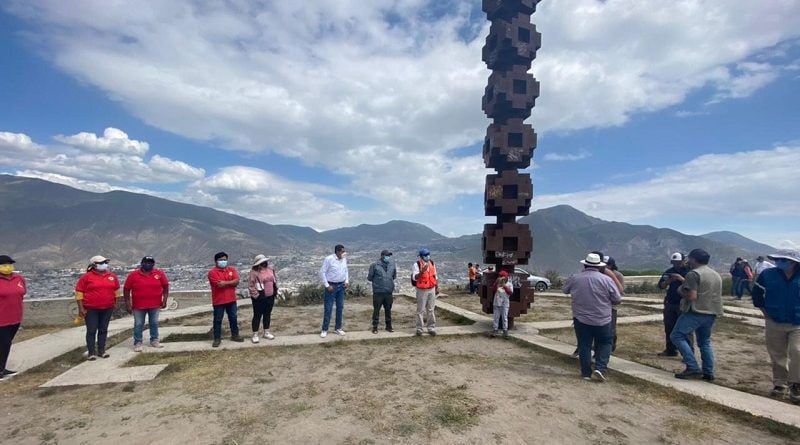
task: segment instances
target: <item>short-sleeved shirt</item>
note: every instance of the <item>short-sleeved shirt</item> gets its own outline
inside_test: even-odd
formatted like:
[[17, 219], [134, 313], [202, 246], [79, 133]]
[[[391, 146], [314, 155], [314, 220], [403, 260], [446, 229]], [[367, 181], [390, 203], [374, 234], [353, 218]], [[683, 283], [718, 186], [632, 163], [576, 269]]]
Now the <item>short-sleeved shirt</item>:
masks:
[[468, 279], [472, 281], [476, 279], [477, 274], [475, 268], [473, 267], [468, 267]]
[[[683, 282], [675, 281], [671, 281], [667, 289], [666, 302], [670, 305], [679, 305], [682, 299], [679, 289]], [[685, 278], [689, 270], [687, 267], [671, 267], [664, 272], [663, 275], [677, 274]], [[667, 281], [663, 278], [658, 282], [661, 284]]]
[[6, 276], [0, 275], [0, 327], [16, 325], [21, 323], [23, 315], [23, 298], [27, 291], [26, 282], [23, 276], [12, 272], [11, 276]]
[[217, 286], [217, 283], [224, 281], [231, 281], [239, 278], [238, 271], [233, 267], [229, 266], [225, 268], [213, 267], [208, 273], [208, 277], [211, 289], [212, 299], [212, 305], [221, 305], [231, 303], [236, 301], [236, 287], [232, 286], [221, 288]]
[[159, 269], [154, 269], [147, 274], [140, 269], [136, 269], [127, 276], [124, 285], [124, 289], [131, 291], [132, 308], [143, 310], [160, 308], [162, 303], [164, 290], [168, 290], [169, 282], [165, 273]]
[[723, 315], [722, 295], [722, 279], [718, 273], [706, 265], [703, 265], [688, 272], [685, 280], [681, 287], [687, 290], [697, 290], [697, 299], [693, 302], [683, 297], [680, 307], [682, 312], [694, 312], [702, 314], [716, 315], [720, 316]]
[[120, 288], [120, 284], [116, 275], [111, 272], [105, 272], [89, 271], [80, 277], [76, 285], [75, 291], [83, 293], [83, 304], [85, 308], [92, 309], [109, 309], [114, 307], [116, 302], [117, 292]]

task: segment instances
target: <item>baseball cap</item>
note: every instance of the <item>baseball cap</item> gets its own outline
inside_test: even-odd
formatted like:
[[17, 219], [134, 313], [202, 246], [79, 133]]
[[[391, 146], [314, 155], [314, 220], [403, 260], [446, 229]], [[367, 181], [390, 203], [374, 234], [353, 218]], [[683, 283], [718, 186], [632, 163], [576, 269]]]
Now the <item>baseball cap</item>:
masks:
[[10, 256], [6, 255], [0, 255], [0, 264], [14, 264], [15, 262]]
[[387, 250], [382, 250], [380, 255], [383, 257], [384, 256], [391, 256], [393, 255], [391, 251]]
[[430, 251], [426, 248], [423, 248], [419, 250], [419, 256], [423, 257], [426, 256], [430, 255]]
[[154, 257], [150, 256], [145, 256], [141, 259], [141, 263], [155, 263], [155, 261]]
[[683, 261], [684, 259], [684, 257], [682, 253], [678, 252], [674, 253], [673, 253], [670, 258], [670, 261]]
[[93, 256], [90, 260], [91, 263], [96, 264], [107, 262], [109, 261], [109, 259], [101, 255], [95, 255], [97, 256]]

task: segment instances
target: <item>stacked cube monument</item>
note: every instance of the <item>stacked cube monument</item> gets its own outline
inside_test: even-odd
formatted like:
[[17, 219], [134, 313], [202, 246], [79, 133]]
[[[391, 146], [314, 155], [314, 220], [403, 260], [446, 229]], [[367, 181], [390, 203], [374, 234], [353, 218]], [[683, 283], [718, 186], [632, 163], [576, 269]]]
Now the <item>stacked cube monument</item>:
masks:
[[483, 111], [494, 122], [488, 127], [483, 150], [483, 157], [487, 168], [495, 169], [496, 173], [487, 175], [485, 193], [485, 214], [496, 218], [496, 224], [486, 224], [483, 233], [483, 248], [484, 264], [494, 264], [494, 272], [485, 274], [479, 291], [484, 313], [493, 312], [493, 296], [491, 288], [500, 270], [508, 271], [514, 287], [509, 310], [509, 327], [513, 327], [513, 319], [527, 312], [533, 299], [533, 292], [526, 279], [514, 273], [515, 266], [528, 264], [534, 242], [528, 225], [517, 223], [517, 218], [529, 214], [533, 192], [531, 175], [518, 172], [530, 166], [537, 139], [533, 126], [523, 123], [530, 115], [539, 91], [539, 84], [529, 71], [536, 52], [541, 47], [541, 36], [530, 21], [539, 0], [483, 0], [482, 8], [492, 24], [483, 51], [483, 60], [492, 71], [483, 98]]

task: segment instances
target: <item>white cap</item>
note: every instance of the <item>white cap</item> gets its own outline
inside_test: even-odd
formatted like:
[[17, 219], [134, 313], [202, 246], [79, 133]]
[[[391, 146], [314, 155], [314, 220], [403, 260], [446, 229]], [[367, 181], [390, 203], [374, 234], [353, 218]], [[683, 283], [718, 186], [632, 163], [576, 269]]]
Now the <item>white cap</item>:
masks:
[[579, 261], [583, 264], [587, 266], [598, 267], [602, 267], [607, 266], [602, 260], [599, 255], [593, 253], [589, 253], [585, 260]]
[[97, 256], [93, 256], [90, 260], [90, 263], [94, 264], [101, 263], [108, 261], [110, 260], [106, 258], [105, 257], [100, 255], [95, 255]]
[[671, 260], [669, 261], [683, 261], [684, 259], [684, 257], [682, 253], [678, 252], [671, 254]]

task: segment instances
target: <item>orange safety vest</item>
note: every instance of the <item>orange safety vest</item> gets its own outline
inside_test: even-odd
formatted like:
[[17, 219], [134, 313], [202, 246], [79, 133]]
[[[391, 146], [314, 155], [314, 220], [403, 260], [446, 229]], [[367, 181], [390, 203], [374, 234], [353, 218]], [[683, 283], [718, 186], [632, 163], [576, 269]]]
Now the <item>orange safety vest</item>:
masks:
[[436, 269], [435, 264], [431, 260], [428, 270], [422, 273], [422, 267], [424, 262], [418, 260], [418, 265], [420, 269], [420, 273], [417, 278], [416, 283], [416, 287], [419, 289], [431, 289], [437, 286], [437, 282]]

